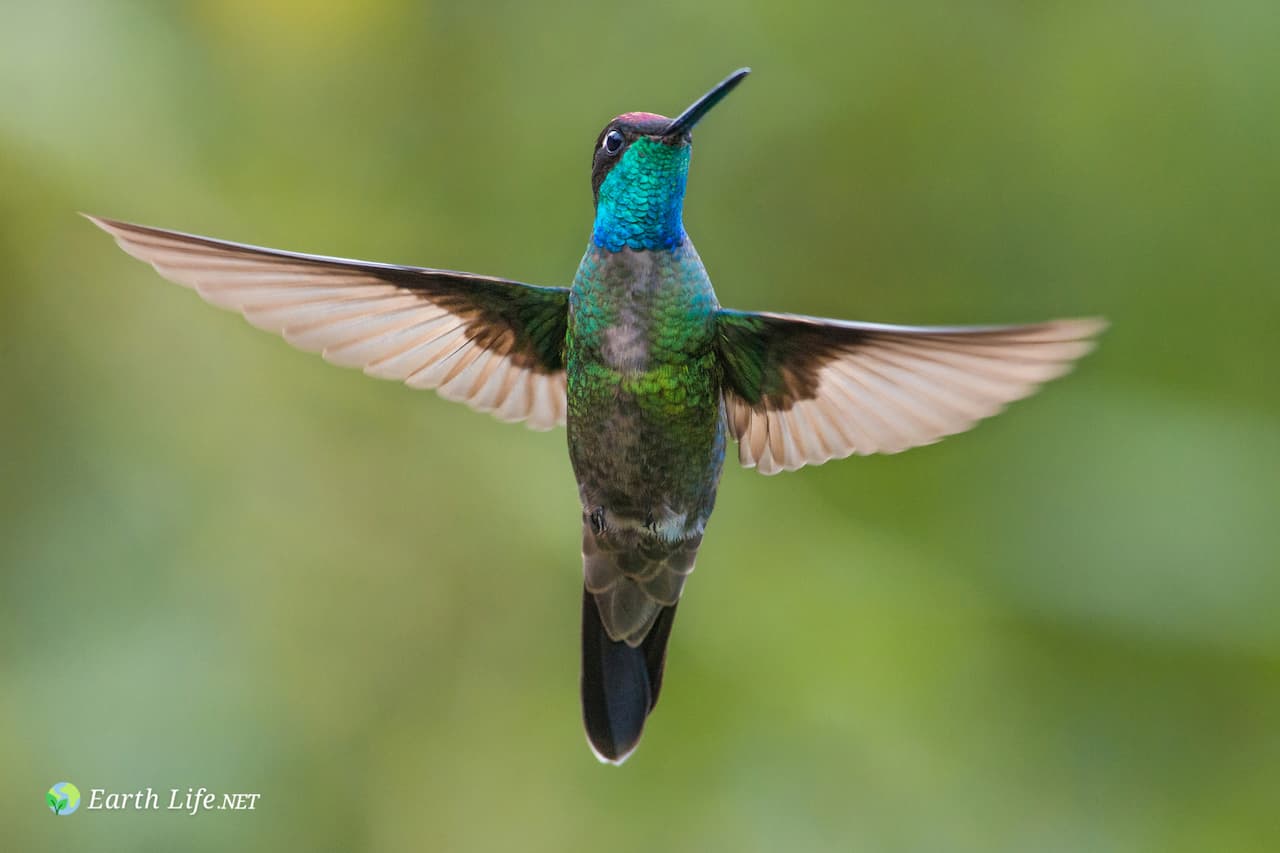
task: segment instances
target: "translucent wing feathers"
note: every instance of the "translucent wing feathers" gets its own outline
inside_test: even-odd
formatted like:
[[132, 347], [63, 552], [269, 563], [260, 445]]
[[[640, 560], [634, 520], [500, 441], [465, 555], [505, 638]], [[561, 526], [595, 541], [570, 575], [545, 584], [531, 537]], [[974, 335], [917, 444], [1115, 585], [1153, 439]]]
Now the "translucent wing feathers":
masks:
[[977, 327], [914, 327], [846, 322], [791, 315], [721, 311], [718, 323], [720, 353], [726, 371], [725, 400], [730, 429], [738, 440], [740, 462], [768, 474], [856, 454], [895, 453], [965, 431], [982, 419], [1000, 412], [1006, 404], [1033, 393], [1039, 385], [1070, 370], [1074, 361], [1088, 352], [1105, 323], [1095, 319], [1060, 320], [1025, 326]]
[[381, 264], [278, 251], [89, 216], [90, 220], [109, 233], [126, 252], [152, 265], [162, 276], [197, 291], [207, 302], [242, 313], [253, 325], [279, 334], [299, 349], [318, 352], [335, 364], [360, 368], [372, 376], [399, 380], [414, 388], [434, 388], [443, 396], [509, 421], [523, 421], [534, 429], [548, 429], [566, 420], [566, 391], [562, 357], [567, 320], [568, 291], [459, 272]]

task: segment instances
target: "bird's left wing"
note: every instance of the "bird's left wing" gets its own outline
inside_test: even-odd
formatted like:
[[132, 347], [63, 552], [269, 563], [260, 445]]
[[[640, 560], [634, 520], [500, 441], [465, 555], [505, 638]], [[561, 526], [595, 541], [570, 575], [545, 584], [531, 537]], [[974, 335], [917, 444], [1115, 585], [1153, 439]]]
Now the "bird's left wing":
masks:
[[567, 405], [563, 357], [569, 295], [566, 288], [537, 287], [503, 279], [444, 270], [388, 265], [279, 251], [87, 216], [130, 254], [152, 265], [162, 276], [197, 291], [207, 302], [242, 313], [253, 325], [280, 334], [290, 343], [339, 365], [359, 367], [371, 376], [400, 380], [415, 388], [434, 388], [446, 399], [457, 400], [507, 421], [523, 421], [532, 428], [544, 430], [565, 422]]
[[1031, 394], [1039, 385], [1068, 371], [1074, 361], [1088, 352], [1105, 323], [1096, 319], [1059, 320], [1033, 325], [981, 327], [914, 327], [838, 321], [803, 316], [721, 310], [717, 319], [718, 347], [725, 374], [724, 400], [730, 428], [738, 442], [740, 462], [767, 475], [857, 454], [893, 453], [933, 442], [970, 428], [979, 420], [998, 413], [1008, 403]]

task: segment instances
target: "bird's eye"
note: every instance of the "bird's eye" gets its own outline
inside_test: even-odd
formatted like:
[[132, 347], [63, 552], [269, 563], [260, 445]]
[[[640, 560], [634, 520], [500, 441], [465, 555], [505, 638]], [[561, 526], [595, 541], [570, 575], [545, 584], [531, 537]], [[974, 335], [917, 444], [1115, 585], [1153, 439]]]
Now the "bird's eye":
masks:
[[615, 155], [622, 149], [624, 142], [624, 137], [618, 130], [611, 130], [604, 138], [602, 142], [602, 147], [609, 155]]

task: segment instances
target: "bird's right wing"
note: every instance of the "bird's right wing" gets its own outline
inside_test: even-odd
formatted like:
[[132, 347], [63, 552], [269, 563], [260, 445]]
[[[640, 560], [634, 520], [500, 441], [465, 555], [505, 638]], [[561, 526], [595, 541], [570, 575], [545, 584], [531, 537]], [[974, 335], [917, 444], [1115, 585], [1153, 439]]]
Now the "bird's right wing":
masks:
[[531, 428], [544, 430], [564, 424], [567, 410], [563, 350], [567, 327], [568, 289], [539, 287], [502, 279], [452, 271], [371, 263], [273, 250], [88, 216], [128, 253], [152, 265], [164, 277], [191, 288], [211, 304], [241, 312], [253, 325], [279, 334], [298, 348], [322, 353], [326, 361], [362, 369], [371, 376], [400, 380], [415, 388], [434, 388], [442, 396], [507, 421], [523, 421]]
[[1064, 373], [1094, 346], [1092, 340], [1107, 324], [1097, 319], [1058, 320], [1034, 325], [981, 327], [913, 327], [839, 321], [803, 316], [721, 310], [717, 319], [719, 351], [726, 375], [724, 396], [730, 428], [738, 442], [741, 463], [767, 475], [857, 454], [895, 453], [968, 430], [979, 420], [1000, 412], [1006, 403], [1028, 396], [1041, 384]]

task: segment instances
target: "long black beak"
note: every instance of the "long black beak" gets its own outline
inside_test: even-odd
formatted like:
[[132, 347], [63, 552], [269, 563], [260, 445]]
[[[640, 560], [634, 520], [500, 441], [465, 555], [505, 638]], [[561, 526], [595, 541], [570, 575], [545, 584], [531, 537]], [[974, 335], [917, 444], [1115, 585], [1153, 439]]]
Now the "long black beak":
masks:
[[672, 121], [661, 136], [671, 137], [685, 134], [730, 92], [750, 73], [750, 68], [743, 67], [734, 72], [709, 91]]

